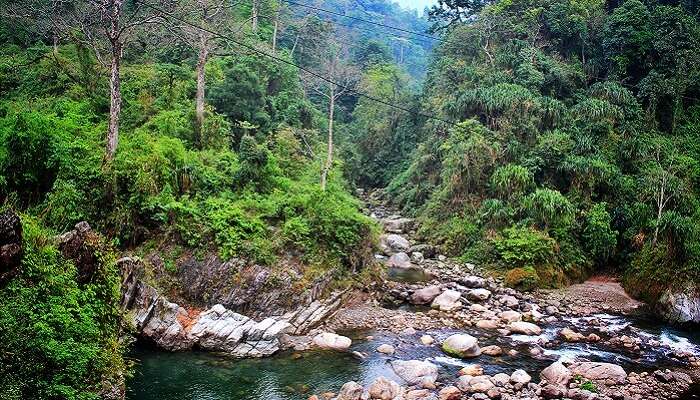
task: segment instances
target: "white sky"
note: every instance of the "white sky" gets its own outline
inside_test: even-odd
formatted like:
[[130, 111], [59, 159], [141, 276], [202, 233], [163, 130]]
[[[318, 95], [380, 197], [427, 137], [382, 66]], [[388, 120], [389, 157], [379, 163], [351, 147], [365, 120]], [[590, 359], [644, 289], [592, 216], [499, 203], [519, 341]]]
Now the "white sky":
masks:
[[401, 7], [413, 9], [420, 11], [418, 12], [421, 13], [424, 7], [430, 7], [438, 2], [435, 0], [392, 0], [403, 6]]

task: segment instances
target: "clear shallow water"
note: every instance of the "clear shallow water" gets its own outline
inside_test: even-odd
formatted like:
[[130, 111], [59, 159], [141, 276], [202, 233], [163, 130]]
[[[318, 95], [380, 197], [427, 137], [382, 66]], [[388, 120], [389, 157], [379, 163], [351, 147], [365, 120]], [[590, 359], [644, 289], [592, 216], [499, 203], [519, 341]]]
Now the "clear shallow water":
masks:
[[[628, 371], [648, 370], [675, 365], [668, 349], [646, 349], [641, 356], [618, 349], [612, 349], [602, 344], [564, 343], [553, 348], [545, 348], [543, 355], [536, 357], [530, 356], [529, 349], [540, 338], [554, 339], [561, 326], [581, 325], [581, 320], [567, 320], [546, 328], [540, 337], [515, 336], [501, 337], [494, 332], [472, 329], [465, 330], [479, 339], [481, 346], [496, 344], [507, 350], [513, 349], [519, 352], [514, 356], [490, 357], [484, 356], [471, 360], [461, 360], [447, 356], [436, 346], [424, 346], [418, 341], [423, 332], [410, 336], [375, 334], [372, 341], [365, 340], [366, 332], [345, 333], [353, 339], [352, 350], [367, 354], [367, 359], [360, 360], [348, 352], [318, 351], [299, 353], [284, 353], [264, 359], [235, 360], [211, 354], [196, 352], [170, 353], [144, 348], [136, 348], [132, 355], [137, 363], [134, 375], [128, 382], [127, 400], [235, 400], [306, 400], [311, 393], [337, 392], [344, 382], [354, 380], [366, 386], [379, 376], [401, 381], [393, 372], [389, 363], [393, 359], [417, 359], [428, 360], [438, 365], [442, 376], [452, 380], [460, 368], [473, 363], [482, 365], [486, 373], [491, 375], [501, 372], [510, 373], [520, 367], [536, 377], [539, 371], [557, 359], [587, 359], [593, 361], [605, 361], [620, 364]], [[634, 330], [640, 334], [646, 334], [672, 347], [700, 353], [700, 332], [683, 331], [660, 325], [649, 319], [630, 319], [602, 314], [595, 317], [605, 326], [624, 334]], [[378, 353], [374, 350], [382, 343], [392, 344], [397, 350], [393, 357]], [[443, 330], [427, 332], [439, 342], [456, 331]]]

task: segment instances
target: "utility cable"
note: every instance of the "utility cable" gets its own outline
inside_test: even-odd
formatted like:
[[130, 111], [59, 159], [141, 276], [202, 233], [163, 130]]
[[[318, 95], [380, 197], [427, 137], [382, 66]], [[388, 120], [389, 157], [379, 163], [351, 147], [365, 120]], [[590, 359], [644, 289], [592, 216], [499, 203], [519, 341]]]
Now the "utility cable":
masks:
[[341, 84], [312, 70], [285, 59], [261, 50], [255, 47], [205, 27], [195, 24], [169, 12], [144, 2], [143, 5], [181, 23], [188, 25], [193, 28], [206, 32], [216, 37], [228, 40], [240, 47], [282, 63], [292, 66], [309, 74], [323, 81], [367, 99], [401, 111], [446, 123], [452, 125], [456, 125], [456, 122], [433, 115], [414, 110], [385, 101], [352, 88]]

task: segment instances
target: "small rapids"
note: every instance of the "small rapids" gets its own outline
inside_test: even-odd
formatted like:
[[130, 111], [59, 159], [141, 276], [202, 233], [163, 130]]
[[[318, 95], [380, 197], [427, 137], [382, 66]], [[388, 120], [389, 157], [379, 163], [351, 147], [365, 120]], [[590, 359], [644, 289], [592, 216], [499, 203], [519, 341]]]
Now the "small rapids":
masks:
[[[347, 381], [354, 380], [364, 385], [369, 384], [380, 375], [401, 382], [393, 372], [389, 363], [393, 359], [414, 359], [429, 360], [440, 367], [440, 374], [448, 380], [453, 379], [459, 369], [471, 364], [480, 364], [489, 375], [521, 368], [536, 377], [543, 368], [557, 360], [585, 360], [611, 362], [623, 366], [628, 372], [650, 370], [681, 365], [674, 353], [680, 351], [700, 355], [700, 338], [697, 332], [685, 331], [657, 324], [649, 316], [625, 317], [606, 314], [598, 314], [583, 318], [565, 318], [546, 326], [541, 335], [535, 336], [516, 335], [502, 336], [494, 331], [469, 328], [464, 331], [479, 338], [481, 346], [496, 344], [504, 348], [504, 354], [498, 357], [482, 356], [469, 361], [446, 356], [437, 345], [425, 346], [420, 343], [419, 337], [426, 333], [434, 337], [437, 343], [457, 331], [448, 329], [423, 332], [405, 336], [378, 332], [343, 332], [353, 339], [352, 352], [311, 351], [299, 353], [284, 352], [270, 358], [237, 360], [213, 354], [197, 352], [169, 353], [142, 347], [137, 348], [132, 355], [136, 365], [134, 376], [128, 382], [127, 399], [134, 400], [158, 399], [163, 400], [201, 399], [206, 400], [240, 399], [247, 400], [289, 400], [306, 399], [313, 393], [335, 392]], [[634, 336], [642, 339], [638, 353], [619, 347], [613, 348], [602, 341], [594, 343], [563, 343], [558, 337], [559, 329], [569, 326], [585, 334], [595, 325], [597, 333]], [[394, 345], [396, 352], [392, 355], [384, 355], [374, 350], [383, 343]], [[696, 387], [684, 400], [697, 399], [699, 391]], [[353, 352], [363, 353], [365, 358], [354, 357]], [[539, 349], [533, 355], [532, 348]]]

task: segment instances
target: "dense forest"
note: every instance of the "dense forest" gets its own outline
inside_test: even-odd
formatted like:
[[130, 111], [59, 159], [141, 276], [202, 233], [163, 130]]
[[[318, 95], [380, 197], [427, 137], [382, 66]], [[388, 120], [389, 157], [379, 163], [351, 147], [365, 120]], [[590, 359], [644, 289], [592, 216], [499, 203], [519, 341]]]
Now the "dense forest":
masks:
[[[372, 250], [380, 230], [355, 197], [355, 188], [380, 189], [387, 201], [419, 221], [419, 235], [448, 255], [484, 265], [509, 286], [524, 290], [564, 286], [601, 271], [622, 276], [625, 288], [635, 296], [655, 304], [667, 290], [698, 291], [700, 266], [700, 4], [693, 1], [559, 1], [549, 0], [441, 1], [425, 16], [383, 0], [303, 2], [266, 0], [62, 1], [0, 1], [0, 219], [14, 227], [1, 233], [3, 247], [20, 236], [21, 253], [2, 253], [0, 272], [0, 398], [89, 399], [104, 397], [105, 382], [123, 379], [128, 327], [118, 308], [120, 280], [115, 262], [121, 255], [160, 252], [166, 273], [174, 274], [183, 255], [241, 258], [283, 276], [292, 264], [302, 266], [293, 290], [306, 291], [319, 277], [332, 276], [340, 287], [360, 274], [373, 275]], [[74, 249], [58, 236], [86, 220], [93, 231]]]

